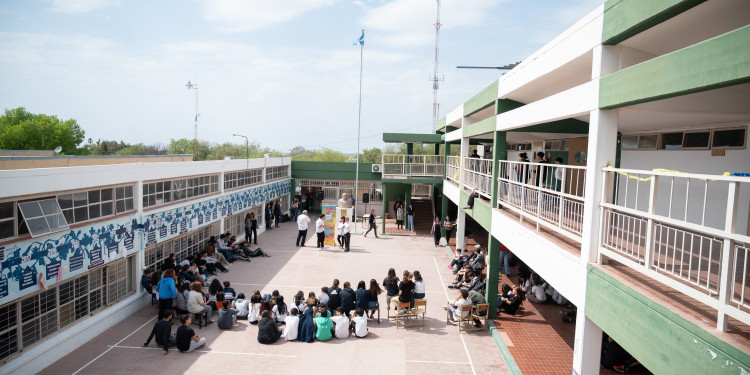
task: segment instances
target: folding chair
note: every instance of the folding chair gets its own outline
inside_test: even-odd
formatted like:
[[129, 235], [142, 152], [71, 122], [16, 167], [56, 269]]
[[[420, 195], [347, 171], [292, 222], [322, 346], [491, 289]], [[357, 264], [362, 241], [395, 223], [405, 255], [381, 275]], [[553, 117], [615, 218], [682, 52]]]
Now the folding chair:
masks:
[[[462, 305], [458, 311], [454, 314], [458, 324], [458, 328], [459, 332], [463, 331], [467, 331], [467, 328], [472, 328], [473, 321], [471, 317], [472, 313], [473, 305]], [[448, 313], [448, 317], [451, 315]], [[448, 318], [446, 322], [449, 322]], [[462, 315], [466, 315], [465, 317]]]
[[410, 302], [400, 302], [396, 299], [394, 300], [397, 301], [396, 306], [397, 307], [395, 315], [397, 330], [399, 326], [406, 327], [411, 326], [411, 319], [413, 314], [410, 308]]
[[373, 308], [369, 308], [365, 309], [365, 313], [367, 314], [372, 311], [377, 311], [377, 321], [379, 325], [380, 323], [380, 307], [378, 304], [378, 307]]
[[[470, 323], [474, 323], [475, 318], [484, 324], [488, 318], [489, 312], [489, 303], [484, 304], [479, 304], [475, 306], [475, 310], [471, 313], [469, 317]], [[484, 329], [484, 326], [480, 327], [476, 327], [476, 325], [466, 329], [467, 331], [482, 330]], [[484, 320], [484, 322], [481, 321]]]

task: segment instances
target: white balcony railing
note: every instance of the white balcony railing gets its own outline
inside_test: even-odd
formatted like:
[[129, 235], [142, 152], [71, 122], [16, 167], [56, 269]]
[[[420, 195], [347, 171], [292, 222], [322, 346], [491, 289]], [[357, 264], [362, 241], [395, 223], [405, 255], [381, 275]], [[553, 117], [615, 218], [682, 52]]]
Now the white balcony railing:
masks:
[[463, 182], [466, 188], [470, 190], [476, 187], [479, 194], [489, 200], [491, 197], [492, 173], [492, 168], [493, 160], [491, 159], [464, 157], [462, 162]]
[[425, 177], [442, 178], [444, 169], [444, 160], [442, 155], [412, 155], [384, 154], [382, 158], [383, 162], [383, 168], [382, 175], [386, 178], [400, 178]]
[[460, 182], [460, 176], [461, 158], [458, 156], [448, 156], [446, 164], [446, 178], [451, 181], [457, 184], [461, 183]]
[[557, 232], [566, 237], [580, 242], [583, 229], [583, 205], [585, 181], [585, 166], [554, 165], [546, 163], [534, 163], [511, 161], [499, 161], [498, 188], [498, 205], [516, 212], [522, 221], [526, 218], [536, 222], [537, 230], [542, 226]]
[[603, 169], [605, 183], [601, 205], [602, 231], [600, 238], [600, 254], [624, 264], [717, 310], [718, 316], [717, 329], [726, 330], [726, 315], [750, 325], [750, 302], [747, 297], [750, 292], [748, 273], [750, 237], [737, 231], [739, 221], [747, 228], [750, 178], [681, 173], [673, 171], [647, 171], [607, 168]]

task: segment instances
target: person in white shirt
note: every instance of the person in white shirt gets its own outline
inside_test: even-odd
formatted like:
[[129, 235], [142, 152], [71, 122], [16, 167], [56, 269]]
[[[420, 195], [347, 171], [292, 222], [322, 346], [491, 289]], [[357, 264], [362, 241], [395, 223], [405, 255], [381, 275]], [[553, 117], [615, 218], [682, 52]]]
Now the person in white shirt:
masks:
[[297, 308], [292, 308], [290, 311], [290, 315], [286, 316], [285, 320], [285, 327], [282, 336], [288, 341], [292, 341], [297, 340], [299, 323], [298, 310]]
[[367, 324], [367, 317], [364, 316], [364, 310], [361, 308], [357, 308], [355, 311], [355, 317], [352, 318], [351, 327], [356, 337], [361, 338], [366, 337], [368, 333]]
[[538, 275], [534, 274], [531, 279], [531, 293], [526, 297], [530, 302], [538, 304], [542, 304], [547, 302], [547, 296], [544, 288], [541, 283]]
[[300, 246], [304, 247], [305, 245], [307, 231], [310, 221], [310, 219], [307, 214], [307, 210], [303, 210], [302, 214], [297, 218], [297, 222], [299, 231], [296, 241], [296, 246]]
[[348, 338], [350, 329], [349, 320], [344, 313], [344, 308], [340, 307], [335, 310], [335, 316], [331, 318], [334, 324], [334, 333], [335, 337], [340, 339], [344, 339]]
[[[460, 296], [456, 298], [453, 302], [451, 302], [446, 306], [443, 307], [448, 311], [449, 315], [449, 319], [451, 322], [455, 322], [454, 316], [460, 313], [461, 306], [473, 304], [469, 296], [467, 289], [464, 288], [460, 290]], [[464, 318], [468, 316], [469, 311], [465, 311], [461, 313], [461, 317]]]
[[337, 227], [338, 234], [337, 236], [337, 240], [339, 244], [339, 248], [342, 249], [344, 248], [344, 229], [346, 218], [342, 216]]
[[[557, 167], [555, 170], [555, 191], [562, 192], [563, 174], [564, 169], [561, 167]], [[563, 161], [562, 157], [557, 157], [555, 160], [555, 164], [560, 165], [562, 165]]]
[[260, 303], [263, 298], [259, 295], [252, 295], [250, 301], [250, 308], [248, 317], [248, 321], [252, 324], [257, 325], [260, 318]]
[[238, 298], [234, 302], [234, 307], [238, 312], [237, 319], [244, 320], [248, 318], [250, 307], [250, 301], [246, 299], [244, 293], [239, 293]]
[[344, 236], [345, 252], [351, 251], [350, 250], [350, 242], [352, 226], [351, 225], [350, 220], [347, 216], [345, 219], [343, 230]]
[[416, 270], [413, 273], [415, 288], [414, 286], [413, 297], [415, 299], [425, 299], [426, 290], [423, 278], [422, 277], [420, 271]]
[[324, 221], [325, 215], [319, 215], [321, 216], [317, 219], [315, 224], [316, 228], [316, 233], [317, 239], [316, 246], [318, 250], [322, 250], [324, 248], [325, 234], [325, 223]]

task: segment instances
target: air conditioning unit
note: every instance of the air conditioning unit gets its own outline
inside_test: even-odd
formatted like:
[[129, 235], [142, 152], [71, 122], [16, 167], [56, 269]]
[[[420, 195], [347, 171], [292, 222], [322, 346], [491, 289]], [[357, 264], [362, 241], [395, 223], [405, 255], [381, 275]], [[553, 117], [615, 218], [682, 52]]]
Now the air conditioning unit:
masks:
[[380, 164], [373, 164], [372, 167], [372, 173], [382, 173], [382, 165]]

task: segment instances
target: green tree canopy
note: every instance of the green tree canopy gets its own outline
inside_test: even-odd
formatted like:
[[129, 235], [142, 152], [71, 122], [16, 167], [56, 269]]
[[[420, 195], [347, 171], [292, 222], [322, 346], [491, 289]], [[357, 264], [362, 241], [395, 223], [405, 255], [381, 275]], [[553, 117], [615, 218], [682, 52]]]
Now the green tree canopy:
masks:
[[62, 120], [53, 115], [37, 114], [29, 113], [23, 106], [14, 109], [6, 110], [0, 118], [0, 149], [11, 150], [53, 150], [58, 146], [62, 148], [62, 153], [72, 155], [89, 153], [88, 148], [84, 147], [77, 147], [85, 140], [85, 133], [74, 119]]
[[381, 149], [376, 147], [371, 148], [362, 150], [364, 151], [360, 155], [360, 162], [365, 163], [378, 163], [378, 164], [382, 162], [382, 155], [383, 153]]
[[[170, 144], [168, 145], [167, 154], [194, 154], [194, 141], [191, 139], [183, 138], [181, 139], [170, 139]], [[210, 152], [210, 144], [206, 141], [198, 141], [197, 147], [197, 151], [196, 160], [206, 160]]]

